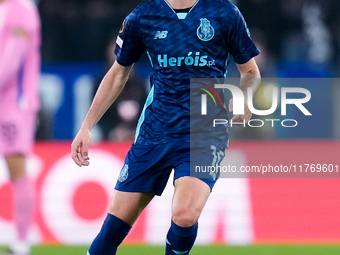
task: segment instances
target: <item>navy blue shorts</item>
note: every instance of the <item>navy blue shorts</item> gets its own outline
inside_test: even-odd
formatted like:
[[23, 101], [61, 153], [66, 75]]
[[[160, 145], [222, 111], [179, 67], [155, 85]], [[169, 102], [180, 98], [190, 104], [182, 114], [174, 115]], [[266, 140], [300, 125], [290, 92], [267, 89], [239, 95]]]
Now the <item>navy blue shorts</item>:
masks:
[[[126, 157], [125, 162], [115, 187], [116, 190], [128, 192], [155, 192], [156, 195], [161, 195], [168, 181], [170, 173], [174, 168], [174, 180], [184, 176], [191, 176], [194, 170], [196, 165], [205, 165], [210, 166], [213, 164], [218, 164], [224, 157], [224, 148], [220, 148], [218, 158], [216, 155], [216, 147], [210, 145], [191, 148], [189, 143], [168, 143], [164, 144], [159, 144], [147, 145], [133, 144], [130, 149]], [[197, 177], [209, 185], [211, 189], [212, 189], [218, 178], [218, 176], [207, 175], [205, 176], [194, 176]]]

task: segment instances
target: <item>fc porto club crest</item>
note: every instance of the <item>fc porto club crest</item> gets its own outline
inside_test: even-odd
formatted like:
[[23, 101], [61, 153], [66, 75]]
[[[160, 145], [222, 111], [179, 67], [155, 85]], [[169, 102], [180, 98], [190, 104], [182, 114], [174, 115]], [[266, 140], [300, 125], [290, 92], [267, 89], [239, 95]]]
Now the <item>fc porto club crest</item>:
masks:
[[127, 164], [125, 164], [122, 169], [120, 173], [120, 175], [118, 179], [119, 182], [124, 182], [128, 177], [128, 168], [129, 168]]
[[200, 21], [201, 22], [200, 25], [197, 30], [197, 35], [199, 39], [203, 41], [207, 41], [211, 40], [214, 36], [215, 31], [213, 27], [211, 25], [209, 20], [205, 18], [201, 18]]

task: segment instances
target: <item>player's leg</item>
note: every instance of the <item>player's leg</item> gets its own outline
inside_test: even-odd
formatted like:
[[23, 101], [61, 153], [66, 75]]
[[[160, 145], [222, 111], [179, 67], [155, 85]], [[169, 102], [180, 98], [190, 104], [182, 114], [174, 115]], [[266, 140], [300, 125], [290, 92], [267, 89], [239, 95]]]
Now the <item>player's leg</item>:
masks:
[[93, 255], [112, 255], [116, 254], [117, 249], [128, 233], [136, 220], [143, 210], [149, 203], [155, 195], [154, 193], [123, 192], [121, 191], [115, 190], [112, 196], [110, 207], [110, 211], [105, 220], [102, 227], [100, 232], [91, 244], [88, 254]]
[[23, 155], [15, 155], [5, 156], [6, 163], [7, 163], [14, 192], [15, 218], [17, 228], [18, 236], [19, 241], [26, 241], [29, 227], [32, 221], [33, 215], [34, 192], [32, 183], [26, 175], [26, 157]]
[[119, 218], [130, 225], [133, 225], [134, 223], [145, 208], [153, 198], [156, 194], [153, 192], [144, 193], [134, 192], [126, 192], [115, 190], [112, 196], [110, 207], [110, 214], [112, 214]]
[[5, 158], [9, 171], [10, 175], [10, 179], [13, 181], [21, 179], [26, 177], [26, 157], [25, 155], [17, 154], [13, 154], [11, 155], [5, 156]]
[[197, 221], [210, 194], [211, 190], [210, 186], [208, 184], [197, 178], [188, 176], [184, 176], [175, 180], [175, 190], [172, 205], [172, 219], [171, 226], [167, 234], [166, 247], [166, 255], [179, 254], [189, 254], [190, 251], [195, 241], [197, 234], [198, 225]]
[[26, 169], [26, 165], [27, 155], [31, 149], [34, 141], [34, 136], [36, 124], [36, 112], [18, 110], [17, 107], [9, 107], [8, 111], [1, 115], [0, 120], [0, 145], [2, 148], [0, 154], [4, 155], [9, 171], [14, 193], [14, 207], [15, 223], [17, 231], [17, 240], [9, 245], [13, 254], [30, 254], [30, 246], [28, 239], [29, 228], [33, 219], [34, 195], [34, 190], [32, 181], [28, 177]]
[[125, 162], [115, 187], [110, 207], [110, 212], [107, 217], [100, 232], [92, 244], [89, 250], [89, 255], [114, 255], [119, 245], [123, 240], [138, 217], [143, 210], [149, 203], [155, 195], [161, 195], [165, 187], [172, 168], [163, 158], [171, 148], [169, 145], [139, 145], [133, 144], [130, 149], [126, 157]]
[[5, 157], [6, 162], [8, 166], [9, 171], [14, 193], [15, 217], [14, 216], [18, 235], [18, 242], [11, 244], [11, 251], [15, 254], [29, 254], [30, 250], [30, 246], [27, 240], [29, 228], [31, 224], [33, 217], [34, 196], [34, 192], [33, 185], [31, 181], [26, 175], [26, 156], [18, 154], [14, 154]]

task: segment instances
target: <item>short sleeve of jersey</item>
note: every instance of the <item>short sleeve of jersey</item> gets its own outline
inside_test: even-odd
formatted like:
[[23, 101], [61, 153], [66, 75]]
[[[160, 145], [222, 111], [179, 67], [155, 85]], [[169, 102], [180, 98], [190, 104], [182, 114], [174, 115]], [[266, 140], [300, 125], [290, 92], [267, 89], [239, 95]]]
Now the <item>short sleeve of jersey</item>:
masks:
[[252, 58], [258, 55], [260, 52], [251, 39], [249, 30], [243, 16], [236, 6], [233, 6], [231, 13], [233, 19], [231, 23], [230, 29], [228, 33], [227, 42], [229, 50], [234, 59], [237, 64], [243, 64], [247, 62]]
[[138, 61], [143, 52], [144, 52], [145, 48], [143, 44], [142, 38], [138, 21], [138, 13], [136, 9], [130, 14], [128, 15], [124, 21], [117, 37], [115, 52], [117, 56], [116, 60], [119, 64], [124, 66], [128, 66]]

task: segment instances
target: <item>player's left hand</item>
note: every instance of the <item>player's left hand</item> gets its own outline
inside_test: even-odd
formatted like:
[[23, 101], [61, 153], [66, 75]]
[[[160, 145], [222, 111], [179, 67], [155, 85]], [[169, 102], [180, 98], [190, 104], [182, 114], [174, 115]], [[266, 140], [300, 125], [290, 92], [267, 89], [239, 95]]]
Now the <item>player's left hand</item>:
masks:
[[[234, 125], [238, 123], [239, 123], [239, 125], [244, 122], [247, 124], [250, 119], [251, 119], [252, 115], [251, 111], [250, 111], [248, 106], [245, 102], [244, 107], [244, 115], [234, 115], [234, 116], [231, 121], [233, 124]], [[233, 98], [231, 98], [229, 102], [229, 111], [232, 112], [233, 112]]]

